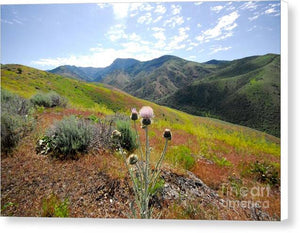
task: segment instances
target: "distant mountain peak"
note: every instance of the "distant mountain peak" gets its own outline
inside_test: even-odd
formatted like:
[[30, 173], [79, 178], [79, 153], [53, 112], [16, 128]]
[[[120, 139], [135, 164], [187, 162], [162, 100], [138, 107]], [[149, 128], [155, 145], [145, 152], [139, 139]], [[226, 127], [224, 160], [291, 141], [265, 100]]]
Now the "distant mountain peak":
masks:
[[132, 58], [117, 58], [112, 62], [115, 63], [119, 62], [134, 61], [139, 62], [139, 60]]
[[203, 63], [206, 64], [215, 64], [213, 65], [224, 64], [229, 62], [231, 61], [223, 60], [219, 60], [214, 59], [210, 60], [206, 62]]

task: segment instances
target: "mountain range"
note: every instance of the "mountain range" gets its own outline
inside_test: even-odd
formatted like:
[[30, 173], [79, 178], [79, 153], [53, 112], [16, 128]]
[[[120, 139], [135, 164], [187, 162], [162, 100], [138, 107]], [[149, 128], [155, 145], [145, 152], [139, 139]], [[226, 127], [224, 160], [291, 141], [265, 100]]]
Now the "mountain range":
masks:
[[49, 72], [84, 81], [105, 83], [122, 90], [134, 96], [141, 98], [184, 111], [194, 115], [207, 116], [250, 127], [280, 137], [280, 55], [274, 54], [267, 54], [260, 56], [253, 56], [231, 61], [217, 60], [211, 60], [207, 62], [201, 63], [186, 60], [175, 56], [167, 55], [148, 61], [139, 61], [135, 59], [117, 59], [109, 66], [102, 68], [67, 66], [61, 66], [49, 71]]

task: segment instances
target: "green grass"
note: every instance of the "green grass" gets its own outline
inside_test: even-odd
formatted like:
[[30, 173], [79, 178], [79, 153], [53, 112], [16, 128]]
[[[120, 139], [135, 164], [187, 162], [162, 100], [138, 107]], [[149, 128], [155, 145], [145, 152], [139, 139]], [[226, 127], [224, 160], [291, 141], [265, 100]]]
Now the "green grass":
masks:
[[53, 193], [50, 197], [46, 198], [43, 199], [42, 207], [42, 211], [41, 216], [44, 217], [68, 217], [69, 215], [69, 200], [70, 199], [66, 198], [62, 201], [56, 196]]
[[[203, 154], [208, 156], [213, 151], [220, 151], [226, 155], [226, 147], [232, 147], [238, 154], [253, 155], [259, 158], [263, 156], [268, 155], [278, 160], [280, 156], [280, 139], [264, 133], [245, 127], [210, 118], [194, 116], [177, 110], [162, 106], [143, 100], [134, 97], [122, 92], [108, 88], [101, 84], [87, 83], [38, 70], [28, 67], [16, 65], [4, 65], [1, 70], [2, 78], [1, 83], [3, 88], [22, 96], [28, 98], [39, 92], [45, 92], [54, 91], [67, 99], [71, 107], [82, 110], [89, 110], [92, 114], [98, 112], [108, 115], [114, 114], [116, 112], [129, 115], [131, 107], [139, 108], [145, 105], [149, 105], [154, 109], [155, 117], [151, 127], [161, 130], [165, 128], [169, 128], [173, 131], [182, 131], [186, 133], [188, 138], [196, 140], [197, 143], [193, 143], [189, 146], [192, 154]], [[18, 73], [17, 68], [22, 68], [22, 74]]]
[[195, 164], [195, 158], [192, 156], [190, 148], [184, 145], [180, 145], [178, 146], [174, 146], [170, 148], [166, 154], [166, 160], [169, 160], [171, 164], [175, 167], [181, 167], [187, 170], [190, 170]]

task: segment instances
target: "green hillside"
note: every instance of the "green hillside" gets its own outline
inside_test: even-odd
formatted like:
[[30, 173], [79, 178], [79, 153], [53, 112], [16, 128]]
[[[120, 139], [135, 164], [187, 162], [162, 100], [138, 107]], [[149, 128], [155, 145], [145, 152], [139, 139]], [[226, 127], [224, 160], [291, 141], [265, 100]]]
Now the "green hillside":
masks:
[[[90, 216], [94, 213], [99, 217], [108, 217], [104, 213], [100, 213], [102, 200], [108, 206], [104, 208], [110, 209], [111, 203], [110, 199], [97, 199], [100, 194], [99, 186], [113, 189], [115, 196], [123, 196], [122, 201], [129, 196], [122, 193], [126, 176], [123, 162], [115, 151], [98, 151], [89, 153], [77, 161], [57, 161], [41, 155], [36, 155], [35, 148], [37, 140], [55, 121], [63, 119], [63, 117], [73, 115], [89, 119], [97, 117], [103, 119], [124, 114], [128, 116], [132, 107], [138, 108], [147, 105], [152, 107], [155, 115], [149, 135], [151, 148], [151, 155], [150, 162], [157, 161], [163, 148], [163, 140], [162, 133], [165, 128], [172, 129], [172, 138], [163, 164], [166, 180], [178, 177], [177, 185], [181, 184], [183, 177], [191, 176], [200, 178], [207, 186], [208, 194], [217, 193], [222, 198], [233, 198], [243, 201], [243, 197], [226, 197], [221, 189], [223, 184], [233, 187], [260, 187], [265, 188], [271, 185], [270, 196], [262, 198], [270, 203], [270, 208], [262, 210], [279, 220], [280, 212], [280, 139], [265, 133], [245, 127], [206, 117], [198, 117], [144, 100], [139, 99], [112, 87], [97, 83], [88, 83], [20, 65], [2, 65], [1, 70], [1, 88], [24, 97], [29, 98], [37, 93], [54, 91], [68, 100], [69, 105], [65, 108], [59, 107], [40, 109], [36, 112], [37, 129], [21, 140], [10, 156], [3, 156], [1, 164], [2, 173], [3, 193], [1, 204], [14, 203], [5, 210], [6, 215], [40, 216], [43, 200], [46, 196], [46, 190], [50, 192], [54, 189], [60, 194], [60, 198], [70, 197], [71, 216], [79, 217]], [[195, 205], [195, 218], [210, 219], [256, 219], [256, 217], [245, 215], [241, 208], [234, 213], [227, 209], [217, 210], [215, 205], [207, 205], [202, 203], [205, 194], [192, 202], [188, 199], [187, 205], [179, 200], [165, 200], [162, 218], [190, 218], [190, 207]], [[127, 217], [122, 214], [111, 211], [110, 217]], [[11, 186], [13, 182], [17, 184], [11, 193]], [[70, 189], [63, 189], [61, 185], [65, 185]], [[58, 186], [50, 186], [57, 182]], [[204, 209], [206, 215], [201, 215]], [[253, 197], [245, 197], [246, 200]]]
[[[274, 147], [265, 147], [266, 150], [275, 149], [279, 140], [266, 134], [255, 131], [241, 126], [228, 124], [228, 123], [204, 117], [198, 117], [194, 116], [149, 102], [132, 96], [109, 87], [104, 86], [104, 84], [94, 83], [88, 83], [68, 78], [32, 68], [19, 65], [3, 65], [1, 68], [1, 84], [2, 88], [6, 89], [23, 97], [28, 98], [39, 92], [45, 92], [54, 91], [67, 98], [73, 107], [83, 109], [87, 109], [105, 114], [111, 114], [118, 112], [129, 113], [132, 107], [139, 107], [143, 105], [151, 105], [155, 111], [156, 117], [160, 120], [156, 121], [156, 126], [168, 126], [172, 124], [173, 128], [181, 129], [197, 135], [201, 135], [207, 138], [211, 138], [215, 137], [220, 138], [226, 134], [228, 138], [234, 132], [241, 137], [239, 140], [244, 140], [246, 146], [248, 143], [253, 144], [258, 141], [260, 145], [264, 141], [269, 144], [268, 140], [275, 140]], [[230, 132], [226, 129], [229, 127], [234, 131]], [[217, 128], [218, 133], [211, 134]], [[206, 135], [205, 132], [211, 132]]]
[[269, 133], [279, 137], [280, 135], [280, 56], [269, 54], [269, 55], [246, 58], [234, 61], [226, 65], [221, 69], [203, 79], [195, 81], [194, 83], [179, 90], [175, 93], [157, 102], [194, 114], [205, 116], [211, 116], [238, 124], [243, 125]]
[[65, 76], [88, 81], [95, 81], [111, 85], [124, 91], [136, 97], [151, 101], [187, 112], [193, 114], [201, 116], [209, 116], [256, 129], [280, 137], [280, 55], [270, 54], [261, 56], [256, 56], [248, 57], [231, 61], [212, 60], [204, 63], [200, 63], [188, 61], [175, 56], [166, 55], [149, 61], [141, 62], [134, 59], [116, 59], [110, 66], [103, 68], [88, 68], [69, 66], [65, 66], [59, 67], [51, 71]]

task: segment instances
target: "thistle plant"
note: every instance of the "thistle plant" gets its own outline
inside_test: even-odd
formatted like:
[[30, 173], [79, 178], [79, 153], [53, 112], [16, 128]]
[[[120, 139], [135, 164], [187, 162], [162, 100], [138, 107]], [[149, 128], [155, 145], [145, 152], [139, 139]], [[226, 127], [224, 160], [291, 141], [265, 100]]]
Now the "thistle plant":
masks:
[[[132, 154], [127, 158], [122, 147], [120, 142], [121, 134], [120, 132], [115, 130], [112, 134], [112, 138], [117, 141], [120, 151], [133, 184], [133, 187], [137, 212], [133, 201], [130, 206], [132, 214], [131, 216], [135, 218], [152, 218], [153, 207], [149, 206], [149, 201], [152, 195], [151, 190], [153, 190], [158, 180], [160, 173], [163, 160], [165, 156], [168, 144], [172, 137], [171, 131], [169, 129], [165, 129], [163, 136], [165, 139], [165, 144], [162, 152], [155, 166], [154, 170], [151, 169], [150, 164], [150, 156], [149, 133], [149, 128], [152, 122], [154, 116], [153, 109], [147, 106], [145, 106], [140, 109], [139, 114], [133, 107], [130, 118], [133, 122], [135, 130], [138, 147], [139, 156], [136, 154]], [[137, 128], [137, 124], [136, 121], [141, 118], [142, 128], [145, 132], [145, 149], [143, 150]]]

